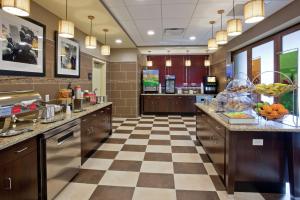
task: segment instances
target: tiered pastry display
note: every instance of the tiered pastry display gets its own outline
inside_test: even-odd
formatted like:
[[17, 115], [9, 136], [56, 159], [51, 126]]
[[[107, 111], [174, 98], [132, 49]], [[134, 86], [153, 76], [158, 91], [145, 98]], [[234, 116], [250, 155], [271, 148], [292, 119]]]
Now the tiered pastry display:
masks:
[[248, 80], [237, 79], [233, 79], [228, 85], [226, 89], [217, 96], [218, 106], [218, 110], [222, 111], [231, 112], [238, 112], [245, 111], [251, 109], [252, 109], [253, 103], [252, 99], [251, 94], [254, 88], [252, 83]]

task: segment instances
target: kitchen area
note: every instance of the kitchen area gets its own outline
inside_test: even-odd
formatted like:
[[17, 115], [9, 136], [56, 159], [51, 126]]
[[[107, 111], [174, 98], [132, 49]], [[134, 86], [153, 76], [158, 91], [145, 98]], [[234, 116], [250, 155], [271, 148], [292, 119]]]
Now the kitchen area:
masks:
[[218, 1], [198, 0], [85, 0], [0, 0], [0, 200], [25, 200], [32, 199], [47, 200], [181, 200], [292, 200], [300, 198], [300, 103], [298, 74], [300, 59], [300, 18], [299, 14], [300, 0], [275, 1], [259, 0], [222, 0]]

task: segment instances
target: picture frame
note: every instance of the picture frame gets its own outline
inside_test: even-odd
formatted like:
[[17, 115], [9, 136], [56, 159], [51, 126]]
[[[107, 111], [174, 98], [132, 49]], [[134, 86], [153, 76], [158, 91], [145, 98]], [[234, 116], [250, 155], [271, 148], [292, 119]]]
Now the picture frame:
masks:
[[0, 45], [1, 49], [0, 54], [0, 75], [17, 76], [33, 76], [44, 77], [46, 69], [45, 59], [46, 33], [46, 26], [43, 24], [29, 18], [25, 18], [19, 17], [12, 15], [0, 10]]
[[55, 58], [56, 62], [55, 71], [55, 77], [76, 78], [80, 78], [80, 45], [76, 40], [72, 39], [64, 38], [59, 36], [57, 30], [55, 33], [56, 48], [55, 49]]

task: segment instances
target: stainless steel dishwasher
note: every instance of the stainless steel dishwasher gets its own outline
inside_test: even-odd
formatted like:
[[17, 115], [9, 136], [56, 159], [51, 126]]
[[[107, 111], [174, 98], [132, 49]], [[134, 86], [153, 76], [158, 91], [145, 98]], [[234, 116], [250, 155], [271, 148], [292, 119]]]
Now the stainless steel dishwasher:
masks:
[[47, 199], [49, 200], [55, 198], [59, 193], [70, 181], [75, 175], [79, 172], [81, 164], [81, 148], [80, 125], [80, 120], [76, 120], [56, 128], [49, 131], [43, 134], [43, 138], [41, 140], [41, 152], [44, 152], [41, 154], [42, 178], [42, 187], [43, 199]]

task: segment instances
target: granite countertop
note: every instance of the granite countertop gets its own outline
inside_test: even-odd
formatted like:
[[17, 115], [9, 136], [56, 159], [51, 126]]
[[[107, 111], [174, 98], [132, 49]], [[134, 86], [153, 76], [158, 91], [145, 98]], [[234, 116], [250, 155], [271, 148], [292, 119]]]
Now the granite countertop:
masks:
[[[72, 115], [68, 116], [66, 115], [64, 120], [63, 120], [48, 124], [43, 124], [39, 122], [38, 122], [34, 125], [31, 123], [26, 124], [26, 128], [30, 128], [34, 130], [33, 131], [24, 133], [19, 135], [8, 137], [0, 137], [0, 150], [2, 150], [6, 148], [36, 136], [52, 129], [77, 119], [83, 116], [110, 105], [113, 103], [109, 102], [108, 103], [98, 104], [90, 106], [84, 107], [84, 111], [77, 113], [72, 113]], [[23, 127], [17, 127], [17, 129], [20, 128], [25, 128]]]
[[173, 94], [159, 93], [150, 93], [148, 94], [142, 94], [140, 95], [147, 96], [167, 96], [165, 95], [170, 96], [213, 96], [217, 94], [176, 94], [178, 93]]
[[266, 122], [265, 120], [260, 120], [258, 124], [250, 125], [234, 125], [228, 124], [224, 119], [223, 121], [222, 117], [218, 115], [220, 114], [215, 112], [216, 109], [215, 106], [201, 103], [196, 103], [195, 106], [199, 108], [213, 118], [218, 122], [231, 131], [248, 132], [246, 131], [253, 132], [263, 131], [266, 132], [295, 132], [300, 133], [300, 126], [298, 127], [289, 126], [278, 122], [270, 121]]

